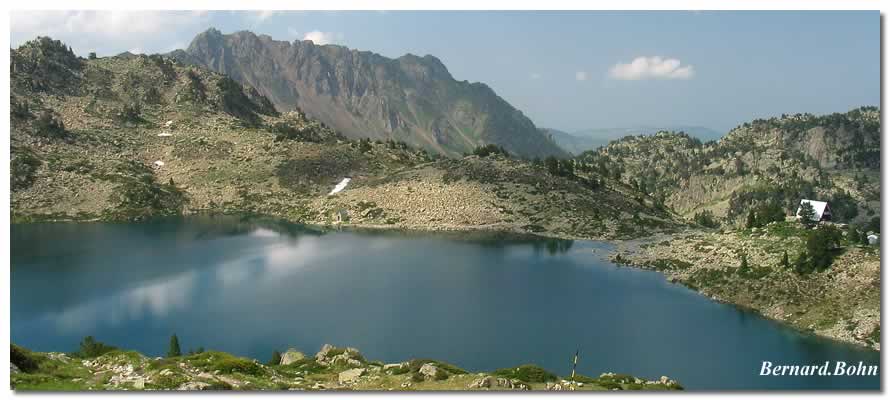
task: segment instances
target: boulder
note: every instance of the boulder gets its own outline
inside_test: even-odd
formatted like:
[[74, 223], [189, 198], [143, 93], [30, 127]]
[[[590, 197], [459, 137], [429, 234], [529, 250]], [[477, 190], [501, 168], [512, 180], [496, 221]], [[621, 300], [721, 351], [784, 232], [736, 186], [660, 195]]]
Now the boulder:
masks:
[[353, 382], [355, 381], [367, 371], [363, 368], [352, 368], [354, 369], [349, 369], [342, 372], [338, 374], [338, 380], [341, 384]]
[[403, 368], [407, 366], [407, 362], [403, 362], [401, 363], [397, 363], [385, 364], [383, 367], [384, 370], [387, 370], [395, 368]]
[[[324, 365], [334, 365], [334, 364], [358, 367], [362, 365], [364, 360], [361, 354], [357, 349], [349, 347], [342, 350], [342, 351], [331, 345], [325, 344], [315, 357], [317, 363]], [[330, 355], [335, 352], [335, 355]]]
[[306, 355], [294, 349], [288, 349], [285, 353], [281, 355], [280, 365], [289, 365], [296, 362], [304, 359]]
[[327, 358], [329, 352], [334, 349], [334, 346], [329, 344], [324, 344], [321, 349], [316, 355], [315, 357], [316, 361], [320, 363], [324, 362]]
[[343, 353], [330, 358], [327, 362], [332, 365], [345, 364], [351, 366], [357, 367], [362, 365], [362, 363], [359, 359], [361, 355], [358, 351], [354, 349], [349, 348]]
[[423, 364], [419, 370], [419, 373], [424, 376], [425, 379], [434, 380], [438, 371], [438, 367], [431, 363]]
[[491, 388], [495, 379], [491, 376], [485, 376], [478, 379], [470, 384], [468, 388], [476, 388], [480, 389], [485, 388]]
[[658, 382], [666, 386], [671, 387], [679, 385], [676, 381], [671, 379], [666, 376], [661, 376]]
[[203, 390], [211, 385], [205, 382], [195, 381], [190, 381], [183, 384], [176, 389], [179, 390]]
[[20, 370], [14, 363], [10, 362], [10, 366], [11, 368], [10, 373], [18, 373], [22, 372]]

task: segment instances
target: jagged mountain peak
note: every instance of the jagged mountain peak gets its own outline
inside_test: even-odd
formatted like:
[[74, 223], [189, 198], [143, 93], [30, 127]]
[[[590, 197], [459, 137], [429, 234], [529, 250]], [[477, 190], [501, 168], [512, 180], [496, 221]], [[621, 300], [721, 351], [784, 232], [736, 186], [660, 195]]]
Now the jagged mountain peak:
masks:
[[441, 60], [431, 55], [420, 56], [409, 54], [393, 59], [368, 51], [362, 51], [338, 45], [317, 45], [310, 41], [279, 41], [267, 36], [245, 31], [223, 34], [214, 28], [197, 36], [186, 50], [171, 52], [171, 56], [183, 62], [202, 66], [228, 75], [241, 83], [255, 88], [270, 99], [281, 112], [297, 108], [353, 138], [395, 139], [445, 155], [457, 156], [484, 144], [498, 144], [514, 154], [526, 157], [561, 156], [567, 155], [546, 135], [542, 134], [524, 114], [510, 105], [485, 84], [456, 81]]

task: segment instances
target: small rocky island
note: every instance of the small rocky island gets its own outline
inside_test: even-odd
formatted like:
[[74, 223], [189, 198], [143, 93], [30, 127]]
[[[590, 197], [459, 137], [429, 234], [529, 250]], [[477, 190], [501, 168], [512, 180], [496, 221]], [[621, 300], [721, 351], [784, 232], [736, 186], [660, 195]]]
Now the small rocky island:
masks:
[[200, 350], [181, 355], [170, 354], [166, 357], [148, 357], [137, 352], [120, 350], [87, 338], [81, 345], [81, 350], [71, 354], [34, 352], [15, 345], [11, 346], [11, 386], [16, 391], [148, 390], [429, 390], [437, 391], [456, 390], [683, 390], [679, 383], [664, 376], [654, 381], [617, 373], [604, 373], [595, 378], [586, 376], [560, 377], [535, 365], [524, 365], [487, 372], [474, 373], [444, 362], [428, 359], [417, 359], [391, 364], [366, 360], [357, 349], [349, 347], [342, 348], [326, 344], [314, 357], [308, 357], [293, 348], [281, 354], [275, 353], [270, 361], [266, 363], [221, 352]]

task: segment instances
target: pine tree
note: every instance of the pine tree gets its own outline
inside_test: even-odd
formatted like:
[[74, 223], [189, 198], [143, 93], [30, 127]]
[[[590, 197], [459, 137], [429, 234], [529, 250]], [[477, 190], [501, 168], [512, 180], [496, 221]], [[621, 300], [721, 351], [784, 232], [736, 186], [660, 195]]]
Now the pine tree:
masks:
[[798, 274], [803, 275], [811, 272], [810, 264], [807, 258], [806, 252], [800, 252], [794, 263], [794, 269]]
[[855, 227], [855, 226], [851, 224], [851, 225], [848, 226], [848, 230], [846, 236], [847, 242], [851, 244], [857, 244], [861, 241], [860, 236], [858, 231]]
[[548, 156], [544, 161], [546, 168], [547, 166], [548, 172], [552, 175], [558, 175], [559, 173], [559, 160], [552, 156]]
[[168, 348], [167, 357], [177, 357], [181, 356], [181, 351], [178, 339], [175, 333], [170, 339], [169, 350]]
[[807, 235], [806, 246], [806, 251], [808, 255], [812, 270], [822, 271], [828, 268], [832, 263], [834, 256], [834, 249], [839, 245], [841, 238], [841, 234], [837, 229], [830, 226], [824, 226], [812, 231]]
[[813, 226], [815, 223], [816, 214], [813, 205], [809, 202], [802, 202], [798, 214], [801, 223], [808, 228]]
[[741, 263], [738, 269], [738, 274], [743, 277], [749, 275], [750, 271], [750, 270], [747, 259], [746, 254], [742, 254], [741, 261]]
[[754, 228], [756, 225], [756, 216], [754, 210], [752, 209], [753, 210], [749, 210], [746, 221], [746, 228], [749, 229]]
[[272, 355], [270, 360], [268, 363], [268, 365], [272, 366], [281, 364], [281, 353], [276, 350], [272, 352]]
[[781, 266], [784, 268], [789, 268], [789, 260], [787, 250], [785, 251], [783, 251], [783, 255], [781, 261]]

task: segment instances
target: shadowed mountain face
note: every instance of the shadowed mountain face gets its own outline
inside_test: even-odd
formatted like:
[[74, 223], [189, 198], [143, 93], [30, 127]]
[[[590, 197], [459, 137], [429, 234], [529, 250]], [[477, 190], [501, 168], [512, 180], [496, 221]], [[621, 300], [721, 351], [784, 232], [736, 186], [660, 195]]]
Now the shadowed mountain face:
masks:
[[539, 132], [531, 121], [484, 84], [455, 81], [444, 65], [434, 56], [420, 57], [408, 54], [397, 59], [390, 59], [371, 52], [354, 50], [334, 45], [317, 46], [310, 41], [277, 41], [268, 36], [244, 31], [224, 35], [216, 29], [210, 29], [196, 37], [186, 50], [176, 50], [170, 55], [183, 62], [203, 66], [228, 75], [243, 84], [250, 85], [269, 98], [279, 110], [284, 111], [297, 107], [352, 138], [396, 139], [450, 156], [459, 155], [483, 144], [498, 144], [514, 154], [526, 157], [561, 156], [566, 154], [548, 136]]

